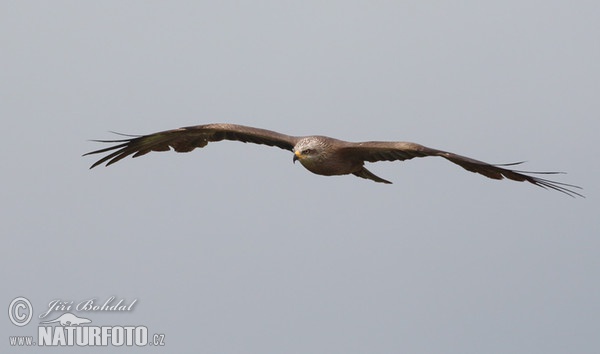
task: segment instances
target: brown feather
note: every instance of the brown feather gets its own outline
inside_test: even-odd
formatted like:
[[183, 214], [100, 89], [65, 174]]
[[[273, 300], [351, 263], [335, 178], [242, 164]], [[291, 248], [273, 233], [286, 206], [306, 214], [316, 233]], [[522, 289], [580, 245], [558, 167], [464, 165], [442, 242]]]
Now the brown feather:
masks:
[[419, 144], [408, 142], [371, 142], [352, 143], [343, 148], [343, 152], [348, 158], [361, 159], [368, 162], [406, 160], [416, 157], [439, 156], [444, 158], [460, 166], [469, 171], [480, 174], [492, 179], [500, 180], [505, 178], [516, 181], [525, 181], [546, 189], [552, 189], [566, 194], [573, 197], [577, 196], [585, 197], [572, 189], [581, 189], [581, 187], [573, 185], [552, 181], [534, 176], [531, 174], [559, 174], [562, 172], [538, 172], [511, 170], [504, 167], [521, 164], [522, 162], [498, 165], [491, 164], [456, 154], [427, 147]]
[[206, 125], [193, 126], [170, 130], [142, 136], [135, 136], [130, 139], [110, 140], [94, 140], [98, 142], [111, 143], [123, 143], [90, 152], [83, 156], [117, 150], [95, 162], [90, 169], [106, 162], [106, 167], [130, 155], [137, 157], [153, 151], [168, 151], [172, 148], [175, 152], [189, 152], [197, 148], [202, 148], [210, 142], [215, 142], [223, 140], [231, 140], [279, 147], [286, 150], [291, 150], [299, 138], [267, 130], [232, 124], [210, 124]]

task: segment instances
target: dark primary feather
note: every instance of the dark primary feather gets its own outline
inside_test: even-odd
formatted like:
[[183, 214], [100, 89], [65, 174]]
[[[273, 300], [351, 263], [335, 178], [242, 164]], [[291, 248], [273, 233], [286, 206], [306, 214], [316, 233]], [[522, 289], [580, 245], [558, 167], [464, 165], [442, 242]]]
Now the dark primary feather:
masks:
[[278, 147], [287, 150], [292, 150], [298, 138], [268, 130], [232, 124], [209, 124], [169, 130], [142, 136], [133, 136], [129, 139], [109, 140], [93, 140], [97, 142], [112, 143], [122, 143], [87, 153], [85, 155], [95, 154], [114, 151], [97, 161], [89, 168], [95, 167], [106, 162], [106, 167], [130, 155], [137, 157], [152, 151], [167, 151], [171, 148], [177, 152], [189, 152], [196, 148], [202, 148], [210, 142], [225, 140], [232, 140]]
[[504, 167], [517, 165], [523, 162], [519, 162], [506, 164], [491, 164], [456, 154], [440, 150], [429, 148], [419, 144], [408, 142], [363, 142], [350, 144], [343, 148], [343, 153], [349, 158], [359, 159], [370, 162], [385, 161], [408, 160], [416, 157], [439, 156], [444, 158], [460, 166], [469, 171], [483, 175], [490, 178], [500, 180], [505, 178], [516, 181], [526, 181], [540, 187], [547, 189], [552, 189], [566, 194], [572, 197], [578, 196], [585, 197], [572, 189], [581, 189], [581, 187], [549, 180], [531, 175], [534, 174], [559, 174], [562, 172], [537, 172], [513, 170]]

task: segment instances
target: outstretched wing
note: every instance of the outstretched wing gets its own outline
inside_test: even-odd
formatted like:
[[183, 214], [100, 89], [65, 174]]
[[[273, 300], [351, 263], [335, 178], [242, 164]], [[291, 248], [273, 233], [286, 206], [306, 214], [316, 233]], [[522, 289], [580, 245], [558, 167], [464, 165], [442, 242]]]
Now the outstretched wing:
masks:
[[360, 143], [353, 143], [342, 148], [340, 152], [347, 158], [370, 162], [385, 161], [408, 160], [416, 157], [439, 156], [444, 158], [460, 166], [469, 171], [477, 173], [493, 179], [501, 180], [505, 178], [516, 181], [526, 181], [543, 188], [556, 190], [573, 197], [577, 196], [584, 197], [583, 195], [573, 190], [582, 188], [577, 186], [553, 181], [531, 175], [550, 174], [558, 174], [562, 172], [534, 172], [513, 170], [506, 167], [521, 164], [521, 162], [506, 164], [491, 164], [449, 152], [430, 148], [424, 146], [419, 144], [407, 142], [364, 142]]
[[110, 143], [115, 143], [116, 145], [86, 153], [84, 156], [98, 153], [111, 152], [94, 163], [91, 168], [106, 162], [106, 167], [130, 155], [137, 157], [152, 151], [168, 151], [172, 148], [175, 152], [189, 152], [196, 148], [202, 148], [210, 142], [225, 140], [232, 140], [278, 147], [287, 150], [292, 150], [299, 138], [268, 130], [232, 124], [208, 124], [181, 128], [140, 136], [134, 136], [128, 139], [112, 140], [92, 140], [97, 142]]

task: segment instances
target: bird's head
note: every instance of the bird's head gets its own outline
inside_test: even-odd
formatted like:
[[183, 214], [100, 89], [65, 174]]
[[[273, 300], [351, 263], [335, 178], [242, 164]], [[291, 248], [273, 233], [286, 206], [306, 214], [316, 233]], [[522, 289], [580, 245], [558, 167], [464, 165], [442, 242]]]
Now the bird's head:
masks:
[[325, 143], [316, 137], [308, 137], [302, 139], [294, 146], [293, 151], [294, 154], [293, 159], [293, 163], [298, 160], [305, 166], [310, 165], [316, 163], [323, 158], [324, 152], [326, 147]]

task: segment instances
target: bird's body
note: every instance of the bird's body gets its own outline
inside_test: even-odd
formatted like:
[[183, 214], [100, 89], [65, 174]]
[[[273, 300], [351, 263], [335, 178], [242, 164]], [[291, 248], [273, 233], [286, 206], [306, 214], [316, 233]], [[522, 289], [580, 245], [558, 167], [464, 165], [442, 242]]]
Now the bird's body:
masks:
[[343, 175], [353, 173], [362, 166], [362, 162], [344, 158], [340, 155], [340, 151], [339, 147], [344, 146], [347, 142], [323, 136], [310, 136], [300, 139], [293, 150], [294, 154], [294, 161], [298, 161], [307, 169], [313, 173], [326, 176]]
[[225, 140], [233, 140], [277, 147], [294, 152], [293, 161], [298, 161], [307, 169], [315, 174], [329, 176], [350, 174], [382, 183], [392, 183], [375, 175], [364, 167], [365, 162], [408, 160], [416, 157], [437, 156], [442, 157], [472, 172], [478, 173], [493, 179], [501, 179], [505, 178], [517, 181], [526, 181], [541, 187], [556, 190], [571, 196], [583, 196], [572, 189], [578, 187], [533, 176], [530, 174], [553, 174], [557, 172], [531, 172], [512, 170], [506, 167], [520, 163], [500, 165], [490, 164], [452, 153], [409, 142], [386, 142], [380, 141], [358, 142], [349, 142], [324, 136], [312, 136], [300, 137], [287, 135], [268, 130], [233, 124], [208, 124], [170, 130], [142, 136], [130, 136], [126, 139], [116, 140], [95, 140], [101, 142], [118, 144], [91, 152], [84, 155], [111, 152], [90, 166], [91, 168], [106, 162], [107, 166], [118, 161], [127, 156], [137, 157], [152, 151], [167, 151], [171, 148], [177, 152], [188, 152], [205, 146], [210, 142]]

